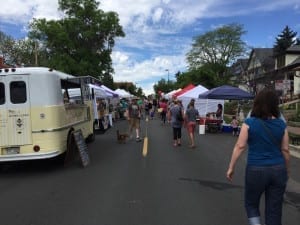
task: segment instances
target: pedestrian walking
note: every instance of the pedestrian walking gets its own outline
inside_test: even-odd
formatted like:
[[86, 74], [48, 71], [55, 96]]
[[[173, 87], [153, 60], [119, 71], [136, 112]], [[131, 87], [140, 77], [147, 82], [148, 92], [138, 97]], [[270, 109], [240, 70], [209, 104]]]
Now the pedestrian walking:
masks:
[[166, 118], [168, 107], [167, 101], [166, 99], [162, 99], [159, 103], [159, 107], [160, 113], [162, 124], [163, 126], [166, 122]]
[[131, 103], [128, 105], [127, 112], [127, 118], [129, 122], [129, 129], [130, 137], [132, 137], [132, 133], [135, 128], [136, 136], [136, 141], [139, 142], [141, 141], [140, 136], [140, 126], [141, 110], [138, 104], [136, 99], [132, 99]]
[[189, 147], [191, 148], [195, 148], [195, 137], [196, 121], [199, 117], [199, 113], [197, 109], [196, 110], [194, 105], [196, 101], [192, 100], [191, 101], [188, 105], [187, 109], [185, 113], [185, 125], [187, 129], [190, 141], [190, 143]]
[[243, 124], [237, 141], [234, 147], [228, 170], [226, 175], [228, 180], [232, 181], [236, 163], [242, 152], [246, 149], [248, 143], [248, 154], [245, 178], [245, 206], [249, 223], [251, 225], [258, 225], [262, 224], [260, 214], [260, 198], [264, 192], [265, 198], [265, 225], [282, 225], [282, 210], [283, 198], [288, 178], [289, 162], [289, 141], [287, 129], [285, 122], [280, 117], [280, 113], [278, 105], [279, 101], [278, 97], [275, 91], [266, 89], [258, 93], [254, 101], [250, 117], [245, 119]]
[[145, 117], [149, 117], [149, 103], [148, 99], [144, 99], [144, 105]]
[[174, 105], [171, 106], [168, 115], [168, 119], [170, 122], [172, 126], [173, 132], [173, 145], [174, 147], [179, 146], [181, 146], [181, 141], [182, 131], [181, 133], [183, 121], [183, 110], [181, 106], [180, 107], [180, 103], [177, 99], [175, 100], [174, 101]]
[[149, 113], [150, 119], [152, 119], [153, 121], [154, 116], [153, 105], [151, 101], [149, 101], [148, 104]]

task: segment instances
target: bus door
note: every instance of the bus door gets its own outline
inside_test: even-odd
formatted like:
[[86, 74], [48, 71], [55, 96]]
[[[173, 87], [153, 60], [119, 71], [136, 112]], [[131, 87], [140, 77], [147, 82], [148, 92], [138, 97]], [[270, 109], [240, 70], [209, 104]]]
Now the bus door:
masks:
[[12, 148], [7, 148], [7, 154], [13, 154], [18, 153], [18, 148], [13, 148], [21, 145], [32, 144], [32, 133], [31, 128], [29, 92], [28, 75], [6, 75], [4, 76], [0, 76], [0, 136], [0, 142], [2, 146], [7, 146]]

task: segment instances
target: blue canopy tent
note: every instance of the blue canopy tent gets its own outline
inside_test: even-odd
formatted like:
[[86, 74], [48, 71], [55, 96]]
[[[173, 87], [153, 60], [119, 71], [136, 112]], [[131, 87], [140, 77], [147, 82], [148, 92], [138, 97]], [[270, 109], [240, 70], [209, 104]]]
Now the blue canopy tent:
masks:
[[213, 99], [232, 100], [242, 100], [253, 99], [254, 97], [255, 96], [239, 88], [227, 85], [222, 85], [224, 86], [217, 87], [207, 91], [200, 94], [199, 94], [198, 98], [203, 99]]
[[[199, 94], [198, 98], [203, 99], [210, 99], [229, 100], [247, 100], [255, 98], [253, 97], [255, 96], [239, 88], [227, 85], [222, 85], [224, 86], [217, 87], [203, 93]], [[222, 129], [220, 127], [213, 126], [211, 127], [215, 129], [216, 130]]]

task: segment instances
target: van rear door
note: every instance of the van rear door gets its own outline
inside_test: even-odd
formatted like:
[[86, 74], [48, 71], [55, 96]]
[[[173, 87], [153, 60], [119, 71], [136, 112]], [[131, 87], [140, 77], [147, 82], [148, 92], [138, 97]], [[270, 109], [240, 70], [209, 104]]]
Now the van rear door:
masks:
[[0, 76], [0, 112], [1, 110], [0, 119], [0, 138], [1, 146], [16, 146], [30, 144], [32, 143], [31, 121], [30, 116], [30, 100], [28, 80], [28, 75], [8, 75]]

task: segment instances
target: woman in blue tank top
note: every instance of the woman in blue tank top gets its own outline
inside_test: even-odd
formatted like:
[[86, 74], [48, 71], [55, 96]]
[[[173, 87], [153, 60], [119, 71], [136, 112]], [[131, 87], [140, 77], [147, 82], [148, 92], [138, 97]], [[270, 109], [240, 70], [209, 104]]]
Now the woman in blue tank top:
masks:
[[285, 122], [280, 117], [280, 113], [278, 105], [279, 101], [277, 94], [274, 90], [266, 89], [258, 93], [254, 101], [251, 116], [244, 121], [239, 137], [234, 147], [231, 159], [227, 173], [227, 179], [232, 181], [235, 165], [242, 152], [248, 147], [248, 154], [245, 178], [245, 206], [249, 223], [251, 225], [262, 225], [260, 216], [259, 205], [262, 194], [265, 194], [265, 225], [281, 225], [282, 215], [282, 210], [283, 198], [288, 178], [289, 159], [290, 157], [288, 148], [289, 142], [288, 134]]

